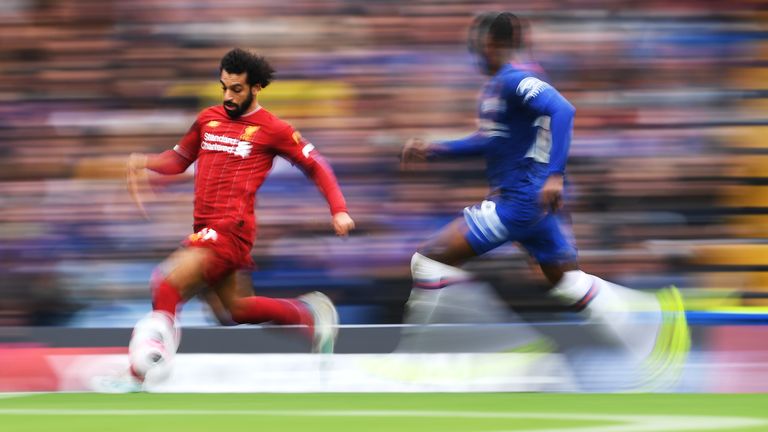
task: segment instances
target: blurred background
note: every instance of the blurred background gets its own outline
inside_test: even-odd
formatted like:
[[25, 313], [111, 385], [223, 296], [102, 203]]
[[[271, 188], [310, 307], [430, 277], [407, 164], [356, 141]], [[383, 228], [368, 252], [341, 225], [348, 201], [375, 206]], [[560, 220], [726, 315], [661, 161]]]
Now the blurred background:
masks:
[[[399, 323], [410, 288], [409, 259], [416, 247], [468, 205], [481, 201], [487, 190], [480, 161], [440, 163], [405, 173], [399, 170], [398, 152], [405, 139], [415, 135], [431, 139], [460, 137], [474, 130], [476, 96], [484, 80], [465, 49], [465, 31], [475, 12], [508, 9], [532, 20], [532, 52], [548, 72], [551, 82], [578, 108], [569, 164], [571, 217], [584, 270], [642, 290], [678, 284], [692, 310], [764, 312], [768, 295], [768, 92], [768, 9], [763, 1], [589, 1], [313, 0], [278, 2], [262, 0], [4, 0], [0, 10], [0, 326], [129, 327], [150, 308], [148, 281], [152, 270], [191, 232], [192, 181], [155, 182], [156, 197], [147, 205], [152, 220], [144, 221], [125, 191], [122, 164], [130, 152], [161, 152], [174, 146], [203, 107], [221, 103], [218, 63], [231, 47], [249, 48], [267, 57], [278, 71], [277, 80], [259, 95], [263, 106], [290, 122], [322, 152], [334, 167], [359, 229], [347, 240], [337, 239], [330, 230], [327, 206], [313, 184], [286, 162], [278, 163], [258, 196], [259, 235], [253, 253], [257, 268], [249, 275], [256, 293], [280, 298], [320, 289], [337, 301], [343, 323]], [[469, 265], [490, 281], [504, 301], [523, 315], [556, 310], [541, 293], [546, 283], [526, 255], [510, 244]], [[199, 324], [214, 322], [203, 306], [195, 301], [182, 312], [182, 323]]]

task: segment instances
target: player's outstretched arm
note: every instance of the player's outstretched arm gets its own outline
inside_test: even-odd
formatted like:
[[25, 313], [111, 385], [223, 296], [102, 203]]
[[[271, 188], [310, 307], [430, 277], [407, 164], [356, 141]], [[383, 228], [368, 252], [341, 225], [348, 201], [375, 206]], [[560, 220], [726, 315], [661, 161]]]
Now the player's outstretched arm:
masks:
[[144, 199], [145, 191], [151, 190], [145, 169], [146, 165], [147, 156], [139, 153], [134, 153], [129, 156], [126, 165], [126, 176], [127, 188], [131, 198], [133, 200], [143, 217], [148, 220], [149, 216], [144, 205]]
[[126, 178], [128, 191], [132, 199], [145, 219], [149, 219], [144, 203], [148, 197], [152, 196], [147, 169], [163, 174], [173, 175], [183, 173], [192, 162], [183, 157], [174, 150], [168, 150], [162, 153], [149, 155], [138, 153], [132, 153], [129, 157], [126, 164]]
[[306, 176], [314, 182], [328, 203], [332, 218], [331, 223], [335, 233], [340, 236], [346, 236], [355, 226], [354, 222], [348, 213], [346, 202], [332, 168], [315, 147], [290, 126], [282, 130], [278, 136], [283, 138], [276, 140], [274, 144], [276, 153], [284, 157], [303, 171]]
[[490, 139], [479, 132], [460, 139], [447, 141], [435, 142], [428, 142], [420, 138], [411, 138], [407, 140], [401, 152], [401, 168], [406, 169], [413, 163], [429, 161], [439, 159], [444, 159], [477, 156], [483, 154]]
[[351, 230], [355, 229], [355, 224], [353, 220], [347, 212], [340, 212], [333, 215], [332, 222], [333, 228], [337, 236], [347, 236]]
[[402, 149], [400, 157], [401, 169], [406, 170], [412, 163], [427, 162], [430, 144], [421, 138], [413, 137], [407, 140]]
[[536, 77], [528, 76], [509, 88], [508, 93], [513, 99], [512, 103], [520, 103], [528, 107], [539, 116], [549, 116], [551, 139], [550, 144], [548, 166], [549, 175], [539, 194], [539, 202], [546, 211], [556, 211], [563, 206], [563, 181], [571, 140], [575, 108], [569, 101], [552, 86]]
[[325, 159], [314, 149], [305, 157], [297, 157], [291, 158], [298, 165], [308, 178], [314, 182], [327, 201], [332, 215], [332, 219], [331, 223], [335, 233], [340, 236], [347, 236], [355, 226], [354, 222], [347, 212], [346, 201], [332, 169]]

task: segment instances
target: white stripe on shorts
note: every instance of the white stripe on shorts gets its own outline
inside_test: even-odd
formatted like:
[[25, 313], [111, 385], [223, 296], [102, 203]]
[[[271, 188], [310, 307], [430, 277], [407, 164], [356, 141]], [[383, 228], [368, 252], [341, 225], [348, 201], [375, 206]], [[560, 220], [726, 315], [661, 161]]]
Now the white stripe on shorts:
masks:
[[[469, 227], [478, 238], [495, 243], [506, 240], [509, 233], [507, 229], [502, 223], [496, 212], [496, 205], [494, 201], [485, 200], [480, 204], [464, 208], [465, 217], [469, 217], [473, 223]], [[473, 227], [476, 227], [482, 232], [478, 233]]]

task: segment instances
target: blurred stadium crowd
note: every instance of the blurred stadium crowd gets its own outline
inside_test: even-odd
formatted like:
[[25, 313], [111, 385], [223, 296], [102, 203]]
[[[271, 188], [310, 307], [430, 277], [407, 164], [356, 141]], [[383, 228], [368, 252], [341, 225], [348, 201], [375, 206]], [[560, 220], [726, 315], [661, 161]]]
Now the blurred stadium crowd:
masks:
[[[198, 109], [221, 102], [217, 63], [233, 45], [251, 49], [267, 57], [278, 71], [277, 80], [259, 96], [262, 104], [297, 127], [332, 162], [359, 228], [346, 242], [332, 236], [326, 205], [311, 183], [287, 163], [278, 163], [258, 198], [259, 229], [252, 280], [257, 294], [286, 297], [317, 288], [326, 292], [340, 305], [343, 322], [397, 323], [410, 288], [409, 259], [417, 244], [487, 192], [480, 162], [440, 163], [405, 173], [399, 170], [398, 152], [406, 137], [449, 138], [468, 134], [474, 126], [476, 97], [482, 82], [463, 43], [471, 16], [478, 11], [504, 8], [531, 19], [534, 55], [549, 73], [551, 81], [578, 108], [570, 161], [570, 211], [583, 265], [588, 271], [640, 289], [676, 283], [688, 292], [693, 304], [757, 305], [768, 291], [768, 193], [767, 105], [768, 14], [761, 1], [587, 1], [315, 0], [277, 2], [265, 0], [11, 0], [0, 3], [0, 325], [131, 325], [149, 305], [149, 273], [191, 230], [191, 182], [155, 181], [155, 196], [148, 205], [151, 221], [143, 220], [125, 192], [122, 163], [130, 152], [160, 152], [173, 146], [192, 122]], [[524, 313], [550, 309], [539, 290], [544, 281], [517, 249], [509, 245], [470, 265], [488, 275], [504, 299]]]

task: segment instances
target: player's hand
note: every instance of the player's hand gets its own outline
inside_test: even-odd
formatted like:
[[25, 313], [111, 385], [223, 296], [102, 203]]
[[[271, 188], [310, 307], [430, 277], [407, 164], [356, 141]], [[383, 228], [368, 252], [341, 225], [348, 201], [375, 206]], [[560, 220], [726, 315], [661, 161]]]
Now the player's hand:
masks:
[[548, 177], [540, 192], [539, 200], [542, 207], [545, 211], [552, 212], [558, 211], [563, 205], [563, 176], [558, 174], [553, 174]]
[[149, 189], [147, 174], [145, 169], [147, 160], [147, 156], [139, 153], [134, 153], [130, 155], [126, 164], [126, 176], [127, 188], [132, 199], [145, 219], [149, 220], [149, 216], [143, 204], [142, 191]]
[[332, 222], [333, 228], [337, 236], [347, 236], [351, 230], [355, 229], [355, 224], [353, 220], [348, 213], [344, 212], [340, 212], [333, 215]]
[[424, 162], [427, 160], [430, 144], [422, 139], [413, 137], [407, 140], [401, 152], [401, 169], [406, 170], [412, 162]]

